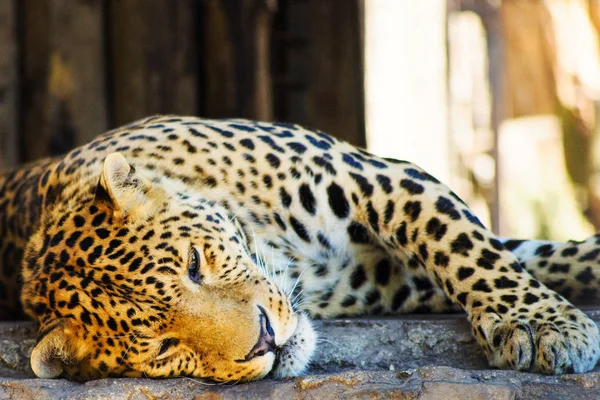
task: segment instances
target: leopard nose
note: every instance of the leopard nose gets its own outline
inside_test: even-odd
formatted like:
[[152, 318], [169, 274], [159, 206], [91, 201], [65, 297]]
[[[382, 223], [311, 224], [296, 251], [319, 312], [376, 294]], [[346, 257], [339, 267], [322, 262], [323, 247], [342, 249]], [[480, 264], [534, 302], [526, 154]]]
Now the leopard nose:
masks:
[[260, 312], [259, 316], [260, 322], [260, 334], [257, 342], [255, 345], [245, 357], [244, 361], [248, 361], [252, 359], [266, 354], [269, 352], [275, 353], [277, 349], [275, 342], [275, 334], [265, 310], [260, 306], [258, 306]]

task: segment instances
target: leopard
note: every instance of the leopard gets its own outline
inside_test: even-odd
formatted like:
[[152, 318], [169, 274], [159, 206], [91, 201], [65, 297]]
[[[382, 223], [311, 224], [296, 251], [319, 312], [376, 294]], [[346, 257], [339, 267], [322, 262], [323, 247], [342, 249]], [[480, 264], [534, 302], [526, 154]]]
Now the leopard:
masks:
[[548, 374], [583, 373], [594, 368], [600, 356], [600, 336], [597, 325], [577, 305], [598, 303], [600, 235], [566, 243], [498, 237], [485, 227], [466, 203], [443, 183], [412, 162], [379, 157], [320, 131], [291, 123], [168, 115], [145, 118], [108, 132], [62, 156], [37, 161], [0, 173], [0, 318], [9, 319], [29, 318], [38, 323], [38, 338], [30, 357], [30, 365], [37, 378], [64, 378], [83, 381], [111, 377], [193, 377], [219, 382], [246, 382], [266, 377], [285, 378], [304, 374], [318, 351], [314, 319], [425, 313], [464, 312], [473, 334], [492, 367]]

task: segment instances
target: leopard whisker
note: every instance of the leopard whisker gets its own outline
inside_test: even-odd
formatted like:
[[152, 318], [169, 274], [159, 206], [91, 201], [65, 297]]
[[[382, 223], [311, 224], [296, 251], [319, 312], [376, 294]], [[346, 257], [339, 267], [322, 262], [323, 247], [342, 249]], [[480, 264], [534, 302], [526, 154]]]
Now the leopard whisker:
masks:
[[299, 283], [300, 283], [300, 280], [305, 271], [309, 268], [307, 267], [305, 267], [300, 273], [296, 279], [296, 281], [289, 294], [289, 296], [291, 296]]
[[288, 281], [287, 276], [287, 272], [290, 266], [294, 260], [294, 258], [289, 258], [283, 271], [282, 276], [283, 274], [282, 280], [283, 282], [282, 289], [286, 294], [289, 298], [290, 293], [288, 293], [287, 288]]
[[121, 366], [129, 352], [131, 348], [135, 343], [137, 341], [138, 337], [136, 334], [133, 334], [129, 336], [133, 336], [133, 339], [127, 348], [120, 361], [118, 365]]
[[212, 383], [206, 382], [199, 380], [202, 378], [197, 378], [185, 376], [181, 377], [184, 379], [194, 381], [192, 382], [207, 386], [221, 386], [226, 384], [226, 382], [216, 382]]
[[310, 305], [310, 304], [314, 304], [317, 302], [312, 300], [314, 300], [318, 298], [318, 296], [307, 296], [309, 297], [302, 298], [297, 302], [293, 303], [293, 307], [294, 306], [298, 308], [301, 306]]

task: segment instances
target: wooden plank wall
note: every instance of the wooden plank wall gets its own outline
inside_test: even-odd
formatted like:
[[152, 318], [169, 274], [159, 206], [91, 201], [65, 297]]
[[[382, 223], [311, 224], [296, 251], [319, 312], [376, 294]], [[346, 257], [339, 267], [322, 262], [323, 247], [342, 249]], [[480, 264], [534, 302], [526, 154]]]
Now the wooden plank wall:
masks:
[[109, 4], [109, 20], [112, 78], [112, 107], [115, 126], [156, 113], [197, 114], [199, 109], [198, 102], [198, 86], [199, 82], [197, 36], [197, 1], [189, 0], [166, 1], [162, 0], [111, 0]]
[[106, 72], [104, 61], [103, 5], [100, 0], [75, 1], [69, 0], [21, 0], [24, 26], [22, 39], [23, 59], [21, 122], [22, 146], [22, 156], [27, 160], [63, 153], [77, 144], [85, 142], [107, 129]]
[[274, 49], [278, 55], [273, 60], [274, 64], [275, 96], [275, 115], [286, 115], [291, 120], [316, 127], [342, 138], [358, 146], [366, 147], [364, 104], [364, 84], [363, 1], [288, 0], [280, 3], [280, 11], [276, 17], [274, 40]]
[[17, 88], [18, 84], [17, 75], [17, 57], [16, 10], [14, 1], [0, 0], [0, 169], [16, 164], [19, 160], [17, 152]]
[[[60, 154], [106, 130], [148, 115], [163, 113], [189, 114], [215, 118], [234, 117], [300, 122], [319, 128], [360, 145], [364, 145], [364, 126], [362, 84], [362, 58], [360, 0], [344, 2], [323, 2], [318, 0], [0, 0], [0, 169], [42, 157]], [[292, 36], [301, 26], [309, 44], [304, 50], [294, 50], [294, 43], [281, 38]], [[306, 85], [306, 91], [294, 93], [281, 79], [300, 74]], [[282, 64], [294, 68], [277, 69]]]

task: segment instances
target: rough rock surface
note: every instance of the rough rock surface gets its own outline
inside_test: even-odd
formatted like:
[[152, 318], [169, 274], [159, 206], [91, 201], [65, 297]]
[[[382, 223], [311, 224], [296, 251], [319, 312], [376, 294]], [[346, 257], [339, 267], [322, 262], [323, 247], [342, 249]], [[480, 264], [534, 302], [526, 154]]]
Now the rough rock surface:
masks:
[[458, 399], [598, 399], [600, 395], [600, 373], [595, 372], [582, 375], [566, 375], [556, 377], [506, 371], [473, 371], [437, 366], [403, 371], [349, 371], [331, 374], [310, 375], [288, 380], [269, 380], [237, 385], [220, 385], [210, 384], [187, 378], [163, 380], [131, 379], [106, 379], [80, 384], [62, 380], [20, 379], [0, 378], [0, 398], [23, 399], [150, 399], [281, 399], [335, 399], [348, 398], [441, 399], [445, 400]]
[[[0, 323], [0, 398], [31, 399], [49, 398], [72, 399], [102, 398], [107, 399], [228, 399], [239, 398], [262, 399], [346, 398], [451, 399], [571, 399], [600, 399], [600, 365], [594, 372], [578, 375], [547, 376], [509, 371], [489, 370], [483, 355], [469, 332], [467, 323], [460, 316], [412, 316], [401, 318], [379, 319], [359, 319], [316, 321], [316, 327], [320, 334], [319, 350], [310, 370], [305, 376], [288, 380], [266, 380], [242, 385], [223, 385], [187, 378], [163, 380], [133, 379], [104, 379], [81, 384], [59, 379], [55, 380], [35, 379], [28, 365], [28, 358], [35, 339], [35, 325], [29, 322]], [[600, 322], [600, 309], [587, 312], [596, 322]]]

